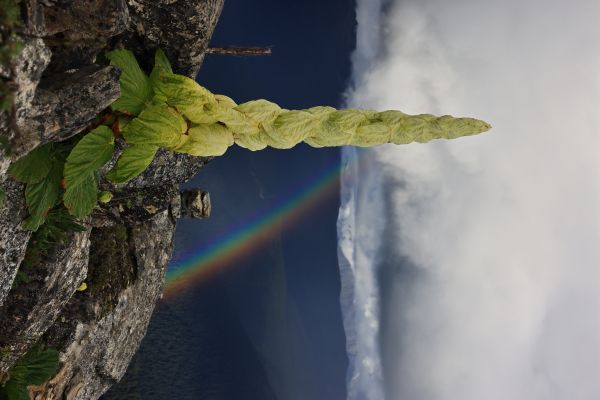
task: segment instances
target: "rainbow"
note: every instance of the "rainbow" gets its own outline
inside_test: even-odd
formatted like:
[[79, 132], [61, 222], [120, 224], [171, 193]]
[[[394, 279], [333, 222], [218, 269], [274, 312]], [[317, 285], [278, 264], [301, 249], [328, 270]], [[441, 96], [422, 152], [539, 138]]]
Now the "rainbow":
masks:
[[268, 209], [240, 225], [228, 229], [228, 233], [213, 243], [198, 246], [183, 260], [175, 261], [171, 264], [167, 273], [164, 297], [168, 298], [178, 293], [182, 293], [204, 281], [219, 271], [232, 266], [239, 259], [250, 254], [287, 226], [292, 224], [312, 208], [339, 191], [339, 179], [342, 168], [339, 163], [324, 171], [275, 203], [276, 205]]

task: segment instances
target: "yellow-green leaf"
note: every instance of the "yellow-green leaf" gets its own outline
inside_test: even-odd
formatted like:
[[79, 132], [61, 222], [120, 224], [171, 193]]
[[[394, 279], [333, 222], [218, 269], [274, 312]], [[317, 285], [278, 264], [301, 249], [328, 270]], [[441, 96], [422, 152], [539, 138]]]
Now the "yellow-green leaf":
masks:
[[246, 102], [235, 107], [236, 110], [241, 112], [255, 121], [261, 124], [271, 124], [281, 114], [282, 110], [277, 104], [262, 99]]
[[233, 137], [230, 131], [224, 126], [220, 124], [211, 124], [209, 125], [204, 124], [200, 125], [193, 125], [188, 132], [189, 137], [187, 141], [174, 151], [189, 154], [195, 156], [219, 156], [225, 153], [228, 147], [234, 143]]
[[218, 112], [217, 117], [218, 122], [225, 124], [228, 129], [235, 135], [256, 135], [260, 132], [259, 124], [244, 114], [232, 108], [228, 109], [224, 108]]
[[385, 123], [375, 121], [377, 122], [370, 122], [366, 124], [358, 126], [352, 141], [352, 146], [368, 147], [391, 142], [391, 128]]
[[98, 199], [98, 201], [102, 203], [108, 203], [112, 200], [113, 196], [114, 195], [110, 192], [108, 191], [103, 191], [99, 194]]
[[160, 78], [162, 74], [172, 74], [172, 69], [170, 64], [166, 56], [162, 50], [158, 49], [155, 54], [155, 61], [153, 69], [150, 75], [150, 81], [153, 89], [154, 95], [154, 101], [161, 102], [166, 102], [166, 97], [159, 91], [155, 89], [160, 83]]
[[139, 66], [132, 52], [122, 49], [118, 49], [107, 53], [107, 58], [111, 61], [111, 65], [117, 66], [121, 71], [120, 81], [121, 95], [111, 106], [113, 110], [129, 113], [137, 116], [142, 110], [146, 102], [150, 101], [153, 95], [152, 87], [149, 79]]
[[218, 94], [215, 94], [214, 96], [220, 108], [233, 108], [237, 106], [237, 105], [234, 100], [227, 96]]
[[165, 104], [154, 104], [148, 106], [122, 130], [122, 134], [127, 143], [132, 144], [155, 145], [153, 146], [171, 147], [176, 146], [180, 141], [181, 135], [187, 131], [187, 124], [183, 117], [174, 109]]
[[171, 65], [169, 61], [164, 52], [160, 49], [158, 49], [155, 54], [155, 61], [154, 68], [159, 68], [163, 70], [168, 73], [173, 73]]
[[287, 149], [293, 147], [318, 130], [320, 123], [319, 119], [310, 113], [298, 110], [284, 112], [277, 117], [271, 126], [265, 126], [265, 132], [270, 140], [268, 144], [272, 147], [282, 149]]
[[216, 110], [218, 104], [213, 94], [193, 80], [185, 76], [162, 72], [153, 84], [155, 91], [158, 97], [165, 100], [170, 106], [174, 107], [190, 121], [196, 123], [212, 123], [216, 122], [216, 116], [211, 113], [207, 108], [212, 108]]

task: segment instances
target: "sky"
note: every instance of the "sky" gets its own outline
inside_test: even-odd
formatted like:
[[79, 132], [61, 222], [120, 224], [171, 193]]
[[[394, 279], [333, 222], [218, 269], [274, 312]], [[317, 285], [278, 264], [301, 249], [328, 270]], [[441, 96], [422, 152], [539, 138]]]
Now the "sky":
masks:
[[380, 109], [399, 109], [408, 113], [429, 113], [479, 117], [491, 123], [493, 130], [475, 137], [404, 146], [386, 145], [367, 150], [343, 149], [343, 160], [348, 165], [343, 181], [339, 231], [341, 252], [356, 281], [344, 302], [346, 330], [351, 348], [348, 399], [436, 400], [525, 399], [600, 399], [600, 296], [600, 209], [598, 205], [600, 184], [600, 112], [600, 29], [597, 23], [600, 7], [598, 0], [565, 1], [399, 0], [384, 2], [364, 0], [358, 2], [358, 35], [353, 67], [353, 84], [345, 94], [348, 106]]
[[[304, 145], [290, 150], [268, 150], [252, 152], [233, 146], [224, 156], [211, 161], [186, 187], [202, 187], [211, 194], [212, 216], [204, 221], [179, 220], [171, 268], [175, 269], [202, 254], [213, 244], [220, 245], [241, 232], [255, 220], [267, 222], [269, 235], [252, 245], [246, 254], [241, 251], [242, 246], [219, 253], [220, 267], [206, 278], [194, 282], [190, 288], [165, 298], [159, 302], [145, 338], [124, 379], [104, 399], [166, 399], [193, 400], [202, 399], [247, 400], [294, 399], [329, 400], [346, 398], [346, 372], [348, 364], [339, 298], [340, 282], [337, 254], [336, 222], [339, 206], [339, 182], [334, 178], [308, 207], [292, 207], [295, 218], [283, 226], [272, 225], [268, 217], [283, 206], [293, 204], [297, 191], [340, 168], [340, 149], [314, 149]], [[214, 92], [228, 95], [238, 102], [264, 97], [290, 109], [322, 105], [341, 106], [351, 75], [351, 56], [356, 40], [355, 4], [352, 0], [284, 2], [277, 0], [227, 0], [212, 40], [212, 46], [272, 46], [273, 54], [267, 57], [248, 58], [207, 56], [196, 80]], [[258, 236], [258, 231], [250, 229], [250, 237]]]

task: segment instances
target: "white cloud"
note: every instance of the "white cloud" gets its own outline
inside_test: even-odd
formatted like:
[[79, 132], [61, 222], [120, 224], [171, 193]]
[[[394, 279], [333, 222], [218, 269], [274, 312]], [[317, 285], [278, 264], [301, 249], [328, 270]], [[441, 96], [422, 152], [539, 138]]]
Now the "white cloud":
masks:
[[[350, 105], [382, 109], [393, 108], [413, 113], [430, 112], [480, 117], [493, 124], [493, 132], [454, 141], [405, 146], [383, 146], [367, 151], [365, 157], [380, 163], [379, 176], [387, 183], [402, 182], [386, 193], [394, 206], [386, 211], [399, 239], [391, 254], [408, 257], [420, 274], [411, 284], [409, 298], [402, 289], [393, 290], [386, 308], [383, 345], [387, 399], [462, 399], [600, 399], [600, 303], [600, 101], [600, 29], [597, 24], [600, 1], [584, 0], [572, 4], [563, 1], [417, 0], [397, 2], [381, 24], [386, 46], [356, 78], [357, 88], [349, 94]], [[378, 236], [369, 244], [375, 249], [384, 237]], [[356, 219], [357, 232], [369, 215]], [[404, 285], [400, 274], [396, 287]]]

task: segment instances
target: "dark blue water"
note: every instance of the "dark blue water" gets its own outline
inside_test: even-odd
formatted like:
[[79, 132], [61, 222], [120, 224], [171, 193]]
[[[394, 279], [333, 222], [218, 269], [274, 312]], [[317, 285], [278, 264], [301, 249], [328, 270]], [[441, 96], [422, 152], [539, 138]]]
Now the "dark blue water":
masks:
[[[333, 400], [346, 398], [345, 379], [347, 361], [339, 300], [340, 285], [337, 258], [336, 221], [340, 197], [335, 193], [304, 214], [296, 224], [281, 231], [251, 254], [189, 291], [159, 303], [145, 339], [126, 376], [106, 397], [113, 399], [217, 399], [248, 400], [289, 399]], [[238, 102], [267, 97], [286, 108], [303, 108], [315, 105], [339, 105], [350, 76], [350, 54], [355, 44], [354, 2], [349, 0], [318, 1], [228, 0], [212, 41], [212, 46], [273, 46], [273, 56], [250, 58], [208, 56], [197, 80], [214, 92], [226, 94]], [[339, 161], [339, 150], [299, 146], [291, 150], [267, 150], [254, 153], [236, 147], [206, 167], [188, 185], [208, 189], [213, 200], [213, 215], [207, 221], [180, 221], [177, 231], [175, 257], [181, 256], [231, 226], [246, 220], [258, 210], [276, 206], [280, 199], [304, 181], [321, 173]]]

